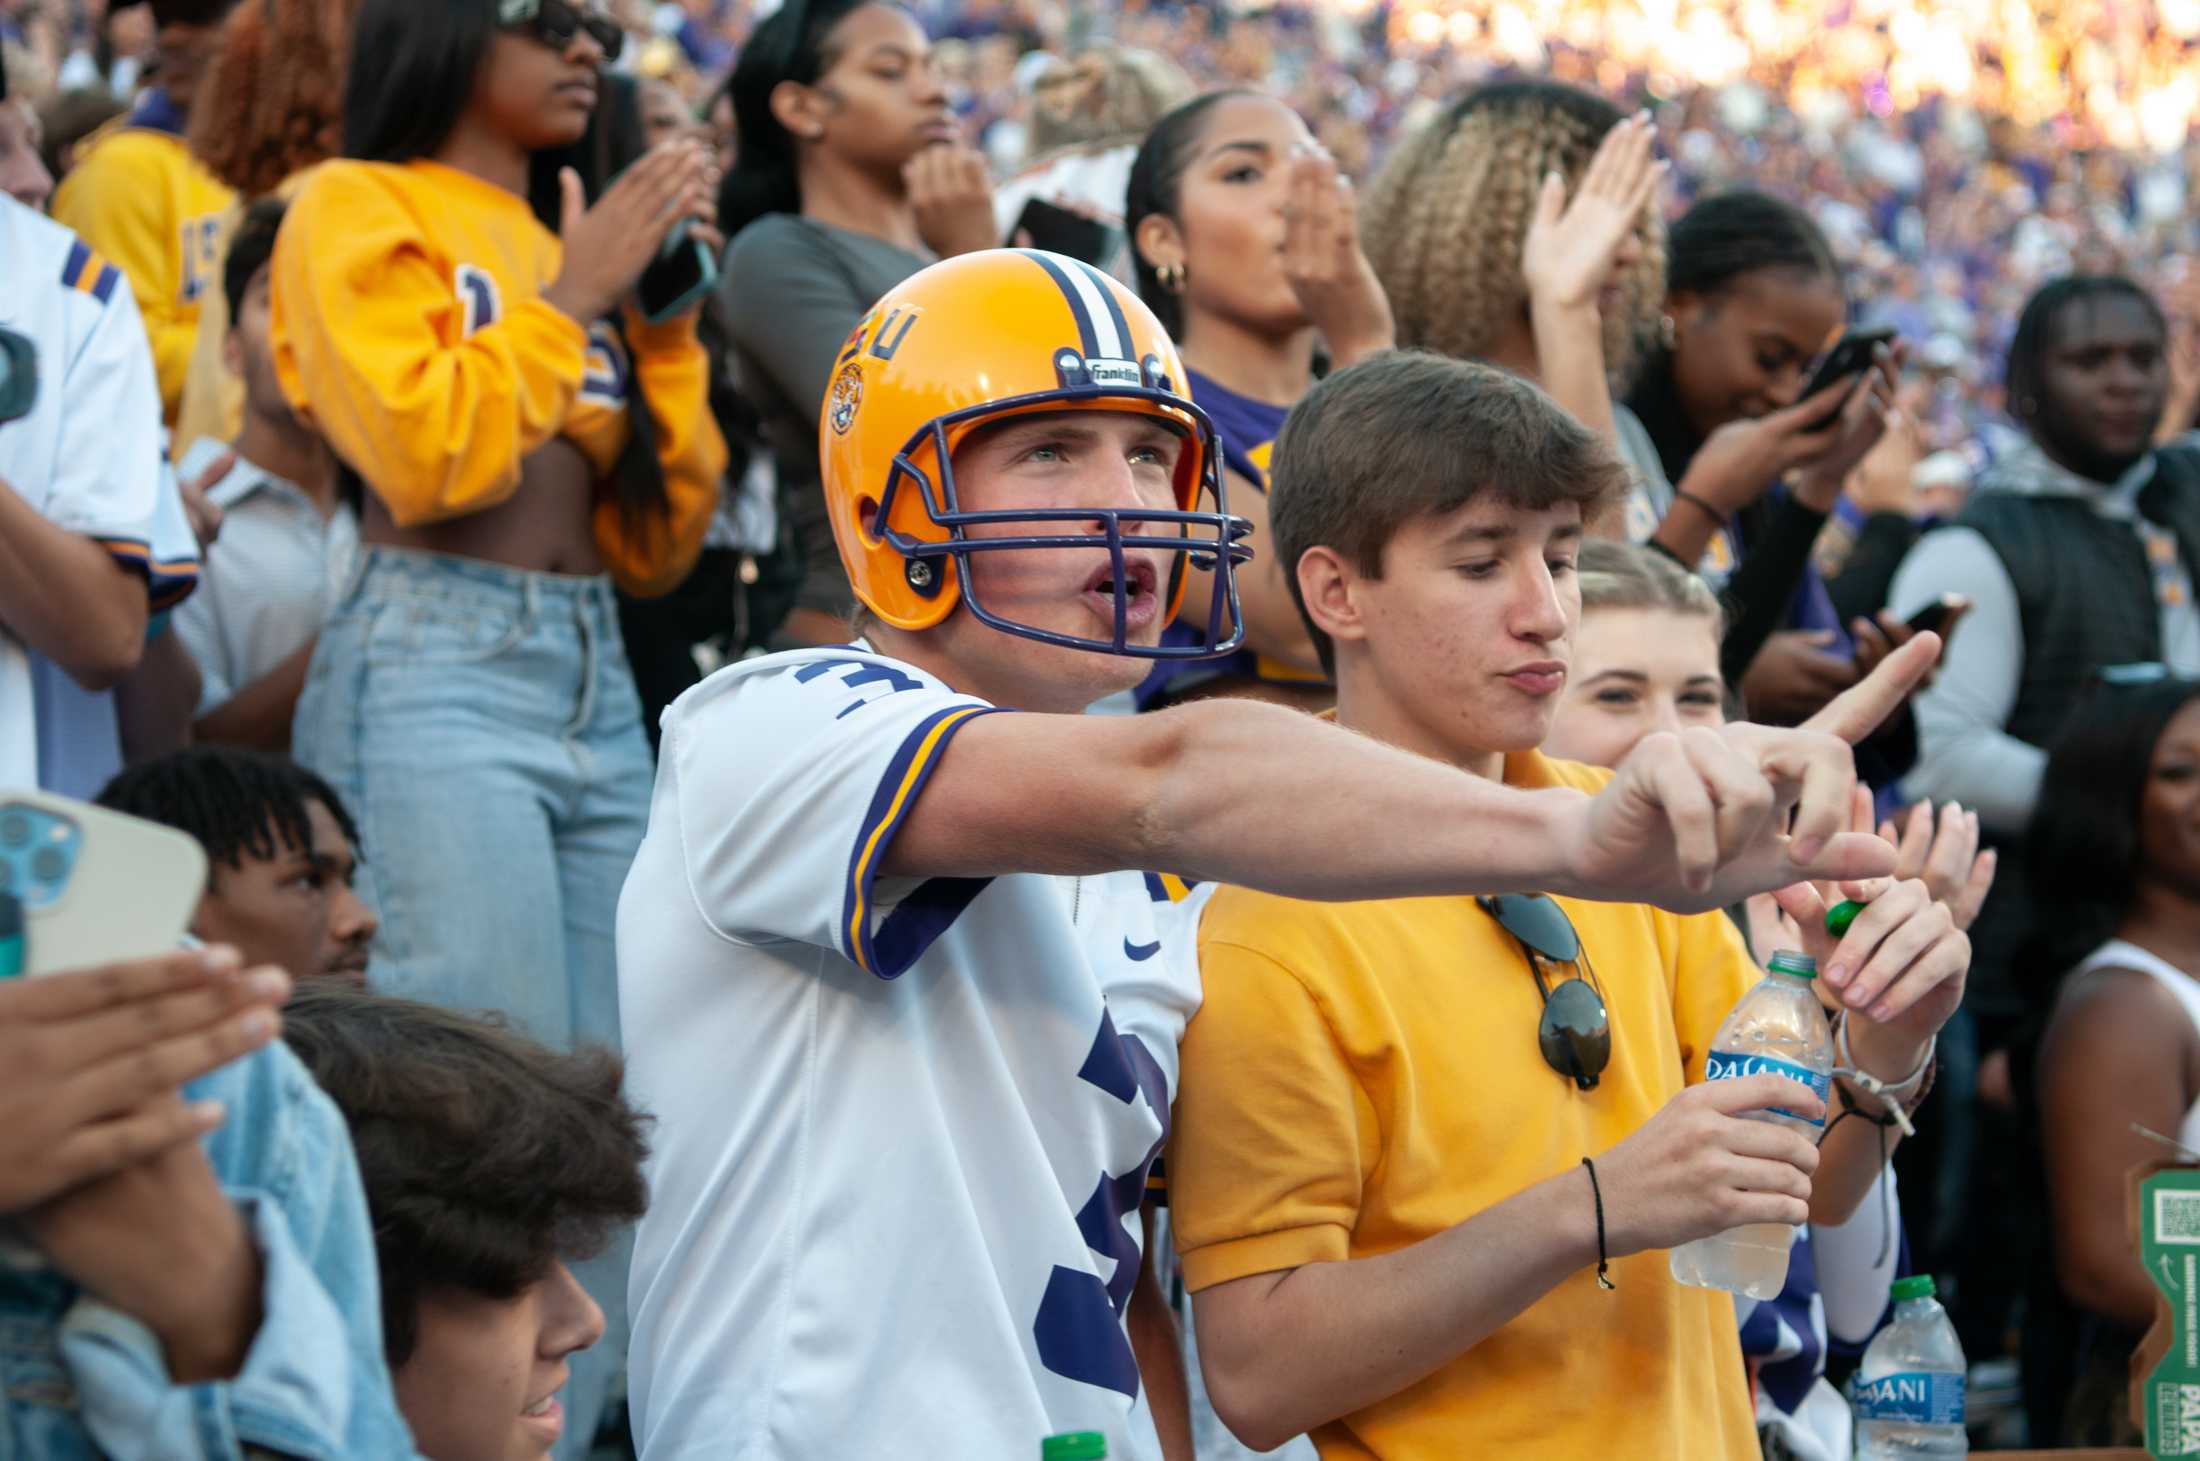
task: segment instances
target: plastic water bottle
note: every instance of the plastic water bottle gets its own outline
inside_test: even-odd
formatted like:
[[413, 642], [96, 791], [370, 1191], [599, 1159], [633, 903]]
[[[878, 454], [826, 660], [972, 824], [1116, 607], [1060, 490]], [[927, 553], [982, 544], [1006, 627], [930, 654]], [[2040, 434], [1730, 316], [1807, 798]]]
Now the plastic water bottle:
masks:
[[1047, 1437], [1042, 1444], [1041, 1461], [1107, 1461], [1107, 1447], [1105, 1435], [1097, 1432], [1072, 1432]]
[[1935, 1284], [1929, 1275], [1897, 1279], [1892, 1286], [1895, 1314], [1869, 1345], [1856, 1378], [1854, 1404], [1860, 1461], [1913, 1461], [1917, 1458], [1962, 1458], [1970, 1454], [1965, 1426], [1966, 1362], [1956, 1331], [1934, 1296]]
[[[1823, 1101], [1830, 1089], [1833, 1047], [1830, 1025], [1815, 993], [1816, 964], [1808, 955], [1785, 950], [1772, 956], [1765, 977], [1740, 1000], [1717, 1031], [1706, 1065], [1707, 1081], [1768, 1074], [1786, 1077], [1811, 1088]], [[1786, 1223], [1753, 1224], [1672, 1248], [1669, 1259], [1672, 1276], [1681, 1283], [1769, 1300], [1778, 1296], [1785, 1284], [1794, 1229]], [[1775, 1108], [1748, 1113], [1751, 1118], [1790, 1126], [1815, 1143], [1823, 1129], [1823, 1120]]]

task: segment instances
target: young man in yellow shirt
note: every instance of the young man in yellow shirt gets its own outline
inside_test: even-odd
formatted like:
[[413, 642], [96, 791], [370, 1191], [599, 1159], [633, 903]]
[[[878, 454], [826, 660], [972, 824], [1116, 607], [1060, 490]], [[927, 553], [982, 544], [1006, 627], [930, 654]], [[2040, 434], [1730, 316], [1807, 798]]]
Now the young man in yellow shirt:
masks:
[[[1880, 1165], [1870, 1126], [1841, 1122], [1818, 1148], [1791, 1129], [1741, 1118], [1767, 1106], [1820, 1116], [1817, 1095], [1769, 1075], [1700, 1084], [1712, 1034], [1758, 973], [1726, 917], [1575, 899], [1435, 897], [1320, 904], [1231, 886], [1214, 895], [1200, 933], [1204, 1004], [1186, 1033], [1169, 1166], [1172, 1207], [1211, 1396], [1226, 1423], [1256, 1448], [1310, 1431], [1327, 1461], [1603, 1457], [1741, 1461], [1759, 1455], [1732, 1298], [1674, 1282], [1663, 1249], [1743, 1224], [1846, 1216]], [[1580, 601], [1572, 570], [1584, 519], [1624, 490], [1624, 471], [1597, 439], [1530, 384], [1483, 366], [1396, 352], [1339, 372], [1300, 403], [1278, 440], [1270, 499], [1273, 542], [1338, 684], [1337, 721], [1346, 728], [1509, 787], [1601, 790], [1609, 774], [1539, 755], [1565, 677]], [[1870, 905], [1839, 944], [1817, 936], [1859, 1066], [1913, 1100], [1923, 1086], [1935, 1032], [1959, 1002], [1969, 945], [1919, 883], [1852, 886]], [[1705, 733], [1692, 729], [1666, 749], [1708, 766]], [[1749, 797], [1713, 779], [1722, 815], [1739, 813]], [[1322, 771], [1308, 767], [1307, 785], [1280, 798], [1322, 797]], [[1547, 1019], [1573, 1007], [1578, 1038]], [[1806, 917], [1815, 892], [1783, 894]]]
[[150, 0], [158, 37], [157, 84], [146, 91], [128, 114], [97, 134], [52, 197], [52, 215], [123, 270], [139, 303], [153, 354], [165, 423], [173, 425], [195, 342], [202, 297], [220, 284], [219, 225], [236, 196], [190, 155], [183, 133], [199, 82], [218, 47], [221, 21], [236, 0]]

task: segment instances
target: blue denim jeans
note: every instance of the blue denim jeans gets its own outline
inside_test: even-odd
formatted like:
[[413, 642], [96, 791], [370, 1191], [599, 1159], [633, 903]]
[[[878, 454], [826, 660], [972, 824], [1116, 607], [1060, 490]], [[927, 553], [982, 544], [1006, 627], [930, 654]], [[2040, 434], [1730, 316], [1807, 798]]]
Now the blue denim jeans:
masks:
[[[369, 973], [374, 988], [453, 1008], [499, 1011], [532, 1037], [561, 1050], [582, 1042], [620, 1045], [613, 941], [617, 899], [646, 826], [653, 774], [609, 580], [531, 572], [466, 558], [370, 546], [319, 638], [293, 729], [296, 757], [328, 779], [353, 812], [364, 845], [359, 887], [381, 919]], [[562, 1455], [582, 1456], [626, 1347], [625, 1264], [631, 1238], [622, 1232], [605, 1255], [575, 1270], [607, 1316], [604, 1341], [573, 1361]]]
[[0, 1461], [203, 1461], [231, 1461], [252, 1447], [307, 1461], [401, 1460], [414, 1454], [385, 1365], [373, 1233], [344, 1118], [288, 1049], [278, 1043], [187, 1087], [191, 1099], [220, 1099], [227, 1118], [204, 1142], [213, 1169], [252, 1227], [262, 1262], [262, 1323], [238, 1376], [225, 1384], [179, 1387], [169, 1383], [157, 1340], [132, 1318], [97, 1301], [50, 1269], [0, 1266]]

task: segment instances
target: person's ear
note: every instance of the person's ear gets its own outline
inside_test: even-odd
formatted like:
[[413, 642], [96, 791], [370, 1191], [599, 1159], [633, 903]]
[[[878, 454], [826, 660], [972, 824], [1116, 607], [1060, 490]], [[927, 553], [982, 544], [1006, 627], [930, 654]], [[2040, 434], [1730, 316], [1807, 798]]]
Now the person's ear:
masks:
[[1661, 335], [1668, 336], [1663, 342], [1671, 349], [1680, 337], [1686, 335], [1700, 322], [1707, 311], [1705, 297], [1693, 290], [1676, 290], [1668, 294], [1660, 324]]
[[1367, 636], [1361, 592], [1362, 576], [1332, 547], [1317, 545], [1306, 549], [1296, 566], [1298, 585], [1309, 619], [1334, 644], [1363, 641]]
[[829, 98], [821, 89], [793, 81], [784, 81], [775, 86], [770, 96], [770, 109], [775, 121], [798, 141], [816, 142], [823, 138], [827, 120], [832, 110]]
[[1140, 220], [1134, 234], [1134, 244], [1142, 261], [1159, 274], [1173, 269], [1181, 272], [1186, 262], [1186, 248], [1181, 230], [1175, 220], [1157, 211]]

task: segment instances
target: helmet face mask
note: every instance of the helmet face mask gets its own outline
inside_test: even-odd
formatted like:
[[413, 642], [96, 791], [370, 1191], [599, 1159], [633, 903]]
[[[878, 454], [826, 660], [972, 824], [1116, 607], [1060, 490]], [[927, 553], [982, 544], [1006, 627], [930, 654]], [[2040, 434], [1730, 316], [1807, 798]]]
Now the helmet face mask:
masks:
[[[826, 495], [840, 552], [859, 599], [884, 622], [903, 629], [933, 628], [963, 603], [989, 628], [1059, 647], [1158, 661], [1228, 654], [1244, 638], [1234, 569], [1251, 557], [1248, 523], [1227, 513], [1215, 428], [1177, 384], [1182, 372], [1175, 350], [1150, 313], [1120, 284], [1073, 260], [1021, 249], [960, 256], [920, 272], [888, 294], [849, 338], [820, 416]], [[1170, 508], [1061, 507], [973, 511], [955, 477], [954, 452], [980, 427], [1023, 416], [1071, 412], [1119, 413], [1160, 421], [1184, 436]], [[971, 569], [979, 553], [1105, 549], [1114, 610], [1107, 637], [1077, 635], [1008, 617], [983, 602]], [[1164, 556], [1173, 566], [1155, 588], [1164, 625], [1176, 615], [1192, 567], [1217, 577], [1205, 623], [1193, 642], [1141, 644], [1132, 639], [1133, 554]]]
[[[884, 541], [905, 560], [910, 589], [927, 599], [954, 585], [974, 617], [993, 629], [1065, 648], [1164, 660], [1200, 658], [1234, 650], [1243, 639], [1235, 566], [1250, 559], [1249, 522], [1229, 516], [1217, 465], [1222, 457], [1211, 423], [1200, 409], [1163, 388], [1074, 386], [972, 407], [933, 420], [897, 454], [876, 517]], [[1088, 508], [1084, 507], [966, 511], [961, 507], [953, 465], [953, 447], [980, 426], [1022, 415], [1077, 409], [1107, 410], [1111, 401], [1143, 401], [1165, 407], [1163, 419], [1187, 415], [1196, 446], [1196, 467], [1182, 462], [1178, 470], [1199, 473], [1193, 492], [1213, 495], [1217, 510]], [[1109, 551], [1114, 612], [1110, 639], [1075, 636], [1018, 621], [987, 609], [972, 573], [972, 556], [986, 551], [1091, 550], [1103, 547]], [[1142, 645], [1130, 640], [1128, 621], [1131, 593], [1125, 550], [1156, 550], [1176, 556], [1163, 592], [1164, 621], [1174, 618], [1183, 596], [1187, 567], [1220, 573], [1202, 635], [1197, 643]], [[892, 528], [896, 496], [909, 491], [921, 497], [927, 522], [946, 533], [945, 539], [918, 537]], [[937, 475], [927, 473], [916, 460], [928, 445]], [[1029, 530], [972, 537], [968, 528]]]

